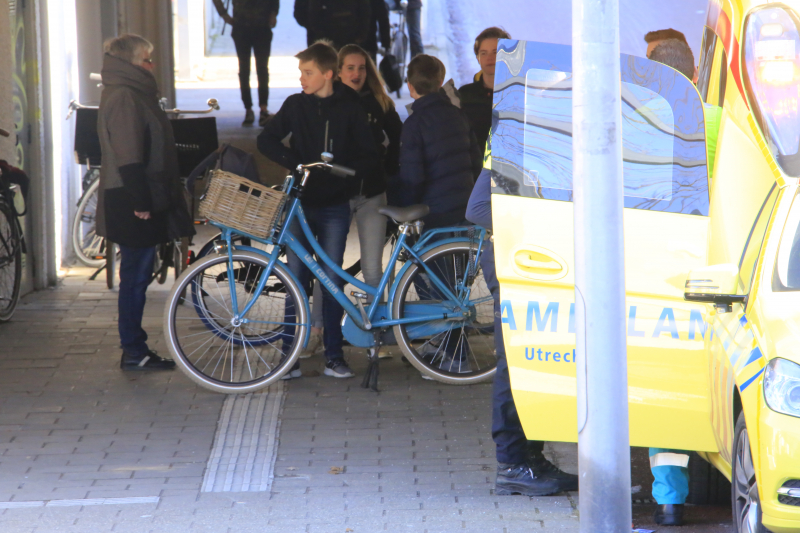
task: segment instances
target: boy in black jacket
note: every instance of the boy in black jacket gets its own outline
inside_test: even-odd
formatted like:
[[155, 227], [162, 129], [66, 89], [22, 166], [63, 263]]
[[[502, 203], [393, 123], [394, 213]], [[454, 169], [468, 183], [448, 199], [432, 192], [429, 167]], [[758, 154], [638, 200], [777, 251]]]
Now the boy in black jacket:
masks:
[[[264, 155], [286, 168], [293, 169], [298, 165], [320, 161], [322, 152], [333, 153], [335, 163], [354, 169], [357, 173], [351, 178], [339, 178], [322, 169], [313, 169], [301, 199], [302, 208], [311, 229], [326, 254], [338, 265], [342, 265], [350, 219], [349, 199], [359, 192], [361, 178], [379, 171], [380, 161], [366, 115], [355, 91], [341, 83], [332, 81], [338, 62], [337, 53], [329, 44], [318, 42], [298, 54], [302, 93], [290, 96], [258, 137], [258, 148]], [[325, 356], [327, 360], [324, 375], [343, 378], [355, 376], [343, 359], [343, 338], [340, 324], [344, 311], [328, 291], [323, 291], [323, 311]], [[311, 273], [290, 249], [287, 253], [289, 267], [305, 287], [310, 287]], [[343, 281], [328, 266], [320, 262], [328, 278], [342, 291]], [[300, 242], [310, 251], [299, 225], [296, 221], [291, 229]], [[292, 378], [301, 376], [299, 362], [285, 377]], [[290, 147], [286, 148], [281, 141], [291, 133]], [[286, 330], [287, 335], [293, 335], [293, 331]]]
[[398, 199], [401, 206], [416, 204], [427, 204], [431, 211], [423, 220], [427, 229], [459, 224], [464, 221], [466, 209], [473, 186], [482, 166], [482, 154], [466, 116], [443, 95], [439, 91], [444, 79], [444, 73], [440, 62], [432, 56], [422, 54], [413, 58], [408, 65], [408, 91], [415, 100], [412, 106], [412, 113], [404, 124], [401, 137], [399, 187]]

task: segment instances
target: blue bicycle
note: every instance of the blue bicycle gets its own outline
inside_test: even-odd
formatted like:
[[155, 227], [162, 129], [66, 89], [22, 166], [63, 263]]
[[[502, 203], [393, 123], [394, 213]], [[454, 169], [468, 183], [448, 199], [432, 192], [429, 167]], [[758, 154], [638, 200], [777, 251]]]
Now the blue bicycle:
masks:
[[[454, 384], [470, 384], [492, 377], [496, 367], [493, 301], [482, 274], [479, 261], [488, 232], [477, 226], [441, 228], [422, 233], [422, 219], [428, 212], [427, 206], [387, 207], [381, 212], [399, 223], [397, 239], [379, 286], [373, 287], [352, 276], [332, 262], [317, 243], [307, 223], [299, 200], [313, 168], [323, 168], [338, 176], [354, 175], [354, 171], [331, 163], [332, 156], [323, 153], [323, 162], [301, 165], [286, 178], [282, 190], [286, 192], [267, 235], [256, 235], [212, 221], [222, 234], [213, 253], [191, 265], [176, 282], [165, 307], [164, 324], [168, 347], [179, 367], [199, 385], [223, 393], [245, 393], [269, 386], [291, 369], [307, 341], [310, 324], [309, 296], [280, 258], [282, 247], [293, 250], [346, 311], [341, 327], [345, 338], [351, 345], [366, 348], [370, 363], [363, 385], [377, 389], [378, 351], [393, 336], [408, 361], [423, 373], [438, 381]], [[318, 261], [328, 264], [343, 280], [357, 288], [348, 297], [326, 275]], [[312, 250], [304, 248], [290, 229], [296, 219]], [[240, 234], [267, 249], [238, 244]]]

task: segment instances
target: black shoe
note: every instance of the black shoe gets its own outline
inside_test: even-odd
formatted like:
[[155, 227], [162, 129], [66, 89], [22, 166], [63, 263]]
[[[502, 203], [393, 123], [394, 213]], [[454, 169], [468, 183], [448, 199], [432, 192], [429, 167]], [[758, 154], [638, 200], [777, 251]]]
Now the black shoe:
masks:
[[246, 111], [245, 117], [242, 123], [242, 125], [247, 126], [251, 125], [254, 123], [255, 119], [254, 113], [252, 109], [248, 108]]
[[558, 481], [551, 478], [536, 475], [532, 469], [525, 464], [516, 465], [499, 463], [498, 466], [495, 488], [495, 494], [500, 495], [504, 495], [519, 494], [527, 496], [543, 496], [557, 493], [561, 491]]
[[658, 505], [654, 514], [654, 519], [657, 524], [665, 526], [683, 526], [683, 518], [684, 504], [664, 504], [662, 505]]
[[262, 110], [261, 112], [260, 110], [259, 121], [259, 126], [264, 128], [269, 121], [271, 117], [271, 116], [268, 111]]
[[560, 491], [578, 491], [578, 475], [567, 473], [561, 470], [549, 461], [544, 456], [540, 455], [528, 459], [528, 464], [536, 475], [545, 478], [549, 478], [558, 482]]
[[144, 356], [135, 356], [127, 354], [123, 351], [120, 364], [122, 370], [138, 371], [151, 370], [171, 370], [175, 368], [176, 364], [172, 359], [167, 359], [160, 357], [155, 351], [149, 350]]

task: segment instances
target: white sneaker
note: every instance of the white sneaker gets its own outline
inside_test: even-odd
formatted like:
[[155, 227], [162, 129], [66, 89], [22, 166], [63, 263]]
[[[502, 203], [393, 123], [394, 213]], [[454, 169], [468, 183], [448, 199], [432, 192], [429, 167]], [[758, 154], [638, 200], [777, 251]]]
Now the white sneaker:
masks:
[[322, 333], [313, 331], [309, 333], [309, 338], [307, 346], [299, 355], [299, 359], [304, 359], [309, 358], [319, 352], [319, 351], [324, 349]]
[[298, 368], [299, 369], [289, 371], [280, 378], [282, 380], [289, 380], [297, 378], [302, 377], [302, 373], [300, 369]]

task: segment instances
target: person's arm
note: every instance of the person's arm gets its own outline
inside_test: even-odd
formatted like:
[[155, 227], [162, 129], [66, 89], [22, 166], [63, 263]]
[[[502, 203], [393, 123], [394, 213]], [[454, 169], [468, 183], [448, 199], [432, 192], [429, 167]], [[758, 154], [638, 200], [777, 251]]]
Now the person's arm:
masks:
[[301, 27], [308, 28], [308, 0], [295, 0], [294, 9], [294, 17], [297, 22]]
[[118, 171], [122, 179], [125, 192], [131, 197], [135, 212], [145, 213], [150, 211], [152, 202], [146, 172], [147, 161], [145, 156], [146, 150], [145, 144], [146, 126], [132, 94], [126, 90], [118, 90], [104, 105], [102, 111], [110, 147], [114, 154], [114, 159], [118, 167]]
[[302, 162], [300, 158], [295, 151], [285, 146], [282, 142], [284, 138], [292, 132], [292, 128], [290, 119], [292, 99], [286, 101], [279, 111], [272, 118], [257, 138], [257, 146], [259, 151], [271, 160], [288, 169], [293, 169]]
[[223, 0], [212, 0], [215, 7], [218, 13], [228, 24], [232, 25], [234, 24], [234, 20], [227, 11], [222, 1]]
[[466, 215], [466, 219], [474, 224], [481, 226], [492, 231], [491, 191], [491, 170], [484, 168], [481, 172], [471, 194], [467, 208]]
[[386, 152], [384, 165], [387, 175], [393, 175], [397, 173], [399, 167], [400, 147], [400, 143], [403, 124], [393, 105], [386, 113], [384, 124], [384, 131], [389, 141]]
[[483, 153], [482, 153], [476, 138], [475, 134], [469, 124], [469, 121], [465, 118], [466, 125], [469, 129], [470, 143], [470, 154], [473, 177], [476, 181], [483, 168]]
[[270, 19], [270, 25], [273, 29], [277, 24], [277, 17], [279, 12], [280, 6], [280, 0], [270, 0], [270, 10], [271, 14]]
[[424, 146], [419, 125], [409, 117], [404, 126], [401, 137], [399, 178], [397, 184], [396, 196], [400, 206], [406, 206], [421, 203], [424, 194], [426, 178], [424, 159]]

